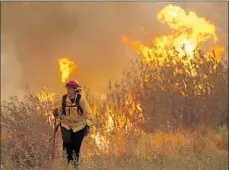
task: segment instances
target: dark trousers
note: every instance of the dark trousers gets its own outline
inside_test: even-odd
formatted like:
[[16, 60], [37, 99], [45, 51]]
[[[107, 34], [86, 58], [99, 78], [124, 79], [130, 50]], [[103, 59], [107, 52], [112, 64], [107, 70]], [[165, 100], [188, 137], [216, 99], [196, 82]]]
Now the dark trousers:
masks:
[[[63, 142], [63, 150], [66, 151], [67, 155], [68, 162], [73, 161], [75, 158], [76, 160], [77, 161], [79, 160], [80, 150], [81, 145], [84, 137], [85, 129], [85, 128], [79, 131], [74, 133], [72, 130], [68, 130], [63, 127], [61, 127], [61, 130]], [[75, 157], [74, 156], [75, 154]]]

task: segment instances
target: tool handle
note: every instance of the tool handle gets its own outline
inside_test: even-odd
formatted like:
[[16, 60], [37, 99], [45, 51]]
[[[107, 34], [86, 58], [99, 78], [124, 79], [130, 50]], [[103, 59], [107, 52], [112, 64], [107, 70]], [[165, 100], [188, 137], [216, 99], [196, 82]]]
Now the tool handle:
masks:
[[54, 160], [55, 154], [55, 146], [56, 132], [56, 116], [54, 119], [54, 131], [53, 135], [54, 133], [53, 138], [53, 152], [52, 157]]

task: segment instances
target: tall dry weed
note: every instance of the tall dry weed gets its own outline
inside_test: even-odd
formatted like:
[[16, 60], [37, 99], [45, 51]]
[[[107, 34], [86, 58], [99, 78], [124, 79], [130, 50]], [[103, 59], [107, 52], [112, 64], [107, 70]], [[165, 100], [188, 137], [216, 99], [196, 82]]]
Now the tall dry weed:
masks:
[[[81, 162], [80, 169], [201, 169], [226, 169], [227, 161], [227, 148], [228, 137], [227, 133], [228, 121], [228, 70], [227, 63], [220, 62], [213, 56], [206, 56], [197, 50], [194, 59], [187, 66], [187, 58], [180, 58], [175, 52], [173, 56], [168, 56], [167, 60], [160, 64], [160, 55], [150, 56], [152, 60], [146, 63], [138, 59], [131, 59], [131, 68], [125, 71], [121, 80], [117, 82], [109, 81], [108, 86], [109, 92], [105, 101], [99, 96], [95, 96], [90, 90], [85, 88], [85, 94], [93, 110], [94, 127], [90, 136], [85, 139], [82, 148]], [[50, 119], [50, 115], [54, 106], [55, 101], [47, 100], [46, 102], [41, 102], [35, 95], [28, 93], [25, 97], [24, 101], [19, 101], [15, 96], [1, 104], [1, 162], [5, 169], [72, 169], [71, 165], [67, 165], [63, 159], [62, 155], [60, 134], [57, 135], [57, 156], [53, 163], [51, 156], [53, 151], [49, 139], [52, 135], [53, 131], [52, 121]], [[55, 100], [59, 102], [59, 97]], [[101, 139], [99, 143], [97, 139]]]

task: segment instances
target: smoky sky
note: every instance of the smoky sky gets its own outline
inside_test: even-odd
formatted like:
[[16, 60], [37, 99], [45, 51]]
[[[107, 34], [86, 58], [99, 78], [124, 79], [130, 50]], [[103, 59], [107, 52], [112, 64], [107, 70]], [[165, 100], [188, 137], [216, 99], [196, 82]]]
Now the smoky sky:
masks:
[[59, 70], [58, 61], [58, 57], [68, 57], [76, 62], [79, 75], [74, 75], [71, 77], [78, 79], [82, 84], [87, 86], [96, 93], [105, 93], [107, 83], [109, 79], [117, 79], [120, 77], [122, 70], [128, 66], [128, 59], [127, 50], [121, 42], [121, 37], [125, 35], [133, 37], [137, 39], [152, 39], [152, 37], [148, 37], [143, 33], [146, 31], [150, 32], [153, 36], [162, 34], [169, 31], [168, 27], [157, 22], [156, 14], [167, 4], [171, 4], [178, 5], [185, 9], [195, 11], [200, 16], [206, 18], [215, 24], [217, 28], [217, 33], [221, 42], [227, 46], [228, 28], [228, 6], [226, 2], [182, 2], [178, 3], [150, 2], [2, 2], [1, 9], [1, 94], [2, 100], [10, 95], [20, 95], [27, 83], [32, 91], [37, 91], [46, 85], [50, 90], [55, 92], [64, 90]]

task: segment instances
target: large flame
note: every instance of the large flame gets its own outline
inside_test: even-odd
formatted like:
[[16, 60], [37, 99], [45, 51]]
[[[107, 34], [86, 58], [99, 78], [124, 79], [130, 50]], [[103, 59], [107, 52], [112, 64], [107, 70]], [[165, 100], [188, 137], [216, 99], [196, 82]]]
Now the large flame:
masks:
[[71, 60], [67, 58], [61, 58], [57, 61], [59, 61], [59, 66], [61, 74], [62, 72], [61, 79], [62, 83], [66, 82], [66, 81], [70, 76], [71, 73], [75, 70], [76, 70], [76, 64]]
[[[216, 42], [218, 39], [216, 34], [216, 30], [215, 26], [205, 19], [203, 18], [198, 17], [196, 13], [191, 11], [187, 14], [184, 9], [181, 8], [177, 6], [169, 5], [165, 7], [158, 13], [157, 18], [159, 22], [163, 24], [167, 24], [174, 32], [171, 40], [169, 41], [164, 42], [169, 46], [173, 46], [182, 54], [180, 55], [184, 55], [181, 50], [183, 45], [185, 50], [185, 51], [188, 55], [192, 56], [192, 52], [196, 47], [198, 45], [202, 42], [205, 42], [211, 39]], [[156, 44], [159, 42], [157, 41], [154, 43]]]
[[[161, 62], [163, 62], [165, 58], [170, 54], [174, 53], [173, 46], [178, 53], [178, 55], [181, 57], [188, 54], [190, 60], [194, 57], [193, 53], [196, 47], [202, 45], [207, 42], [211, 44], [217, 42], [218, 38], [216, 34], [216, 29], [215, 25], [203, 18], [197, 16], [195, 12], [191, 11], [188, 13], [185, 12], [185, 10], [178, 6], [170, 5], [166, 5], [157, 15], [158, 21], [162, 24], [166, 24], [172, 29], [172, 33], [167, 35], [163, 35], [156, 37], [152, 40], [152, 47], [144, 45], [139, 41], [135, 41], [131, 40], [127, 37], [123, 37], [123, 42], [128, 44], [132, 46], [138, 54], [142, 56], [143, 60], [147, 62], [151, 61], [153, 56], [157, 56], [154, 54], [159, 54], [165, 57], [161, 57]], [[216, 50], [218, 55], [222, 55], [225, 49], [221, 46], [217, 46]]]

